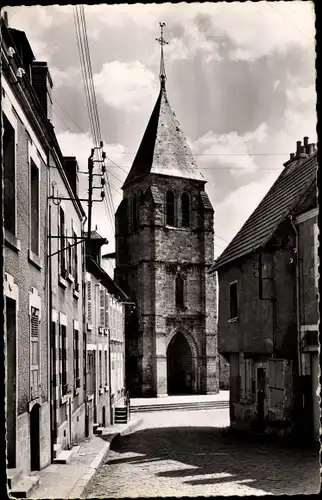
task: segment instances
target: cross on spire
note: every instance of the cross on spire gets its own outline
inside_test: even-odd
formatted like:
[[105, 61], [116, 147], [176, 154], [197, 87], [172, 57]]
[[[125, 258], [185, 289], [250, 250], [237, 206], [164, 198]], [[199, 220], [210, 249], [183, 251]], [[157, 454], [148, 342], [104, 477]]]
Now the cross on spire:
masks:
[[157, 37], [156, 40], [160, 44], [161, 50], [160, 70], [159, 78], [160, 78], [162, 88], [164, 86], [166, 78], [164, 61], [163, 48], [164, 44], [165, 45], [169, 43], [164, 39], [163, 34], [163, 28], [167, 25], [163, 22], [160, 22], [161, 35], [158, 39]]

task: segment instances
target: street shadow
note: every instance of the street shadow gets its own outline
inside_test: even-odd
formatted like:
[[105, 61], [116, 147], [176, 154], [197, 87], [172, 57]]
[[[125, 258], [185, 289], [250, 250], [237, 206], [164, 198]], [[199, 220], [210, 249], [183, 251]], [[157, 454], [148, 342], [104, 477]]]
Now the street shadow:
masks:
[[[170, 461], [165, 466], [165, 470], [160, 470], [159, 465], [154, 473], [156, 477], [175, 478], [181, 478], [183, 484], [196, 485], [208, 485], [232, 482], [240, 482], [268, 493], [275, 494], [318, 493], [320, 488], [319, 455], [317, 450], [305, 449], [297, 449], [293, 447], [278, 446], [274, 444], [238, 437], [231, 433], [227, 428], [201, 427], [158, 427], [138, 430], [131, 434], [113, 439], [110, 449], [118, 453], [119, 457], [112, 456], [107, 459], [106, 464], [112, 465], [121, 464], [137, 464], [156, 463], [162, 461]], [[178, 468], [173, 467], [174, 462], [178, 462]]]

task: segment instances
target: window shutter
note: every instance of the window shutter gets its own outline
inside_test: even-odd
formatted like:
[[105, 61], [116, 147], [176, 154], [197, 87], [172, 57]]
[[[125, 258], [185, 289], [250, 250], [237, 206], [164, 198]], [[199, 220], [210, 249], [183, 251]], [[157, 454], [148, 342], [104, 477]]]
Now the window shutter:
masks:
[[281, 412], [284, 410], [285, 388], [285, 366], [286, 360], [276, 359], [269, 359], [269, 403], [270, 409], [274, 411]]
[[101, 286], [100, 293], [100, 325], [101, 327], [105, 327], [105, 289], [102, 287]]
[[90, 324], [92, 324], [92, 285], [91, 281], [88, 281], [86, 285], [87, 291], [87, 322]]
[[240, 379], [241, 385], [240, 390], [241, 388], [240, 394], [241, 398], [245, 398], [246, 396], [246, 370], [245, 361], [243, 357], [240, 360]]
[[30, 355], [31, 363], [30, 369], [31, 373], [31, 379], [30, 383], [31, 387], [31, 399], [36, 399], [39, 395], [40, 378], [39, 365], [39, 309], [32, 307], [31, 310], [30, 328], [31, 330], [31, 347], [30, 345], [31, 353], [31, 357]]
[[105, 327], [108, 328], [109, 326], [109, 296], [107, 292], [106, 291], [105, 298]]

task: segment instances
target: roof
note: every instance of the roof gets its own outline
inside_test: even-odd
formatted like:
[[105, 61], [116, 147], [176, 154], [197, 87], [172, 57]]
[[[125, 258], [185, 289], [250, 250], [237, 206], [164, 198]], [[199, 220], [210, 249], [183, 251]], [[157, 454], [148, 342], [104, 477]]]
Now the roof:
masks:
[[116, 296], [120, 301], [127, 301], [128, 297], [125, 293], [107, 273], [99, 265], [93, 258], [87, 256], [86, 261], [86, 268], [87, 272], [94, 275], [112, 295]]
[[215, 271], [224, 265], [250, 253], [255, 250], [265, 245], [271, 238], [279, 225], [292, 211], [316, 181], [317, 163], [317, 155], [315, 153], [304, 160], [296, 160], [285, 167], [273, 185], [260, 203], [230, 243], [212, 266], [210, 272]]
[[164, 85], [161, 85], [160, 92], [140, 145], [130, 171], [122, 188], [124, 189], [129, 184], [143, 176], [150, 173], [198, 180], [206, 182], [199, 170], [190, 150], [185, 137], [180, 128], [180, 124], [170, 106]]

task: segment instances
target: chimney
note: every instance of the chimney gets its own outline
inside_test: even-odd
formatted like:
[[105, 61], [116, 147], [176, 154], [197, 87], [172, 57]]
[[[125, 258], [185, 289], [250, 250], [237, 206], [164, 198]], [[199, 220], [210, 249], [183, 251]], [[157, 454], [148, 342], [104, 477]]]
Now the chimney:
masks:
[[297, 155], [301, 153], [301, 141], [297, 141], [296, 144], [296, 153]]
[[63, 167], [69, 183], [75, 196], [78, 197], [78, 169], [79, 171], [78, 164], [76, 158], [77, 157], [64, 157]]
[[51, 121], [52, 115], [52, 91], [53, 83], [49, 71], [47, 63], [38, 61], [33, 61], [31, 66], [32, 84], [41, 106], [47, 118], [47, 119]]
[[306, 147], [304, 144], [302, 147], [301, 145], [300, 152], [302, 154], [306, 154], [307, 153], [306, 148]]
[[306, 135], [303, 140], [303, 143], [305, 147], [306, 149], [308, 145], [308, 141], [309, 139]]

